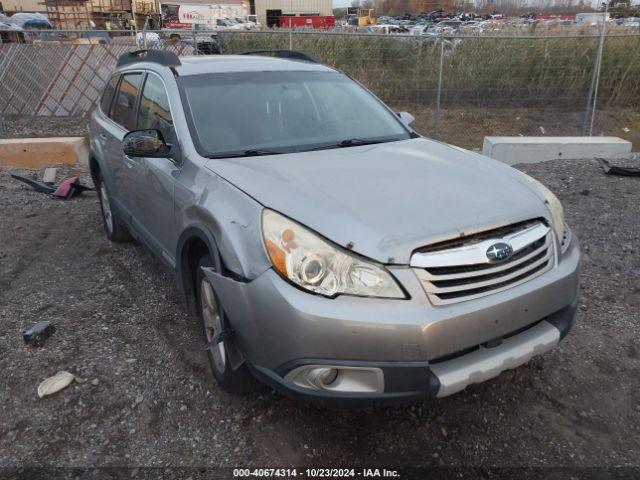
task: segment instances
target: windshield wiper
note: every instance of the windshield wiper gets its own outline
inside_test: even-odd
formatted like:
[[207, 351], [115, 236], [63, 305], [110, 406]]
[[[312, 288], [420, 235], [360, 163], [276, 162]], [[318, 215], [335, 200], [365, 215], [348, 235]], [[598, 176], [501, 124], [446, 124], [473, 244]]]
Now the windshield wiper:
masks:
[[210, 155], [206, 158], [215, 159], [227, 158], [246, 157], [257, 156], [276, 155], [286, 153], [280, 151], [264, 149], [251, 149], [240, 152], [233, 152], [218, 154]]
[[345, 148], [349, 147], [367, 145], [383, 143], [389, 142], [394, 140], [369, 140], [363, 139], [353, 138], [351, 139], [346, 139], [339, 142], [321, 146], [310, 149], [308, 150], [310, 151], [327, 149], [340, 148]]

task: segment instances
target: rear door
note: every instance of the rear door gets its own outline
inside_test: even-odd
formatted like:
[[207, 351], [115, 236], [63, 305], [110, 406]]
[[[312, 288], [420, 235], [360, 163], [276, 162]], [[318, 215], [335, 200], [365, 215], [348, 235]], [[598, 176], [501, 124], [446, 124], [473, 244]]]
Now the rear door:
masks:
[[100, 145], [97, 147], [101, 152], [102, 158], [105, 163], [102, 174], [107, 186], [110, 195], [111, 201], [119, 207], [121, 203], [120, 198], [121, 192], [119, 192], [122, 181], [122, 164], [120, 156], [121, 151], [118, 147], [118, 138], [120, 130], [119, 126], [112, 121], [112, 101], [120, 80], [120, 74], [115, 74], [111, 78], [106, 87], [101, 99], [100, 108], [102, 115], [98, 124], [99, 128], [95, 141]]
[[[130, 171], [136, 173], [132, 178], [131, 192], [130, 190], [134, 228], [141, 232], [150, 245], [166, 260], [173, 264], [177, 240], [174, 211], [174, 194], [175, 182], [180, 173], [179, 159], [159, 158], [135, 158], [136, 167]], [[152, 129], [159, 130], [167, 143], [174, 146], [174, 151], [178, 151], [178, 144], [166, 89], [162, 79], [156, 73], [148, 72], [141, 91], [136, 123], [136, 128], [140, 130]]]
[[144, 76], [143, 72], [127, 72], [122, 75], [111, 106], [110, 116], [113, 121], [109, 136], [109, 147], [111, 168], [118, 173], [115, 178], [115, 191], [123, 214], [128, 221], [133, 211], [132, 187], [133, 180], [138, 173], [138, 165], [133, 159], [125, 155], [123, 149], [123, 139], [127, 132], [135, 129], [137, 102], [139, 92]]

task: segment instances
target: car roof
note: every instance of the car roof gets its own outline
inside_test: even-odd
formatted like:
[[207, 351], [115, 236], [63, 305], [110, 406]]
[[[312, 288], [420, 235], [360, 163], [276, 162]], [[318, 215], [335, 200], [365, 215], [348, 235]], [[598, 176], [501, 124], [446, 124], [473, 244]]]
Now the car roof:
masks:
[[[186, 76], [202, 74], [222, 73], [282, 71], [301, 71], [336, 72], [336, 70], [323, 64], [298, 60], [259, 55], [202, 55], [198, 56], [188, 56], [180, 57], [180, 64], [173, 67], [179, 76]], [[158, 72], [167, 66], [151, 61], [145, 61], [144, 58], [118, 68], [119, 72], [144, 69]]]
[[[295, 60], [257, 55], [202, 55], [180, 57], [180, 64], [174, 67], [179, 76], [185, 76], [212, 73], [224, 73], [270, 71], [303, 71], [334, 72], [335, 70], [325, 65], [299, 60]], [[157, 70], [167, 68], [158, 63], [141, 60], [128, 64], [119, 70], [123, 71], [140, 69]]]
[[208, 56], [189, 56], [180, 58], [181, 65], [175, 68], [180, 76], [187, 75], [193, 75], [207, 73], [221, 73], [244, 72], [267, 71], [335, 71], [324, 65], [310, 62], [257, 55], [210, 55]]

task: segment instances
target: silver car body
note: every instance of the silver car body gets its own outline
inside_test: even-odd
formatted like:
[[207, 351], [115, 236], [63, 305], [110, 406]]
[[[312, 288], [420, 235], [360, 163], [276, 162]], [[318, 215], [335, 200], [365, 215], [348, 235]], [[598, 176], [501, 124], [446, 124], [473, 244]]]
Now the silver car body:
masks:
[[[447, 395], [519, 365], [556, 345], [573, 324], [578, 295], [579, 249], [577, 240], [568, 229], [564, 238], [557, 238], [545, 200], [526, 175], [501, 163], [469, 151], [424, 138], [330, 150], [230, 159], [208, 159], [199, 155], [191, 137], [175, 76], [231, 71], [328, 71], [329, 67], [311, 63], [254, 56], [185, 57], [175, 69], [144, 60], [118, 69], [117, 74], [138, 71], [161, 77], [167, 93], [180, 153], [179, 161], [161, 158], [129, 158], [123, 154], [122, 140], [127, 131], [98, 108], [91, 117], [91, 171], [100, 170], [111, 194], [111, 203], [135, 235], [146, 243], [176, 274], [178, 284], [192, 310], [193, 298], [188, 267], [188, 245], [196, 237], [220, 253], [227, 270], [206, 272], [232, 322], [238, 352], [256, 375], [277, 389], [304, 397], [329, 401], [395, 400]], [[342, 295], [330, 298], [305, 292], [283, 279], [273, 268], [262, 239], [261, 217], [264, 207], [279, 212], [343, 247], [386, 266], [408, 295], [405, 301]], [[491, 267], [476, 283], [461, 266], [487, 262], [486, 248], [504, 240], [523, 252], [510, 266]], [[340, 381], [329, 388], [318, 388], [309, 383], [310, 371], [327, 365], [341, 369]]]

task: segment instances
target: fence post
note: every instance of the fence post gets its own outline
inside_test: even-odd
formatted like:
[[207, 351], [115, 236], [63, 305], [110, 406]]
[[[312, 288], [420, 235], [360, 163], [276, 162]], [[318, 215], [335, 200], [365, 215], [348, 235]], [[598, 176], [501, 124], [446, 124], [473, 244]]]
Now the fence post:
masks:
[[442, 78], [443, 67], [444, 47], [444, 38], [442, 35], [440, 38], [440, 55], [439, 62], [437, 83], [436, 88], [436, 103], [435, 108], [434, 129], [433, 138], [437, 139], [439, 135], [440, 119], [440, 106], [441, 100]]
[[589, 87], [587, 102], [584, 115], [583, 126], [583, 135], [586, 135], [589, 129], [591, 107], [594, 89], [596, 81], [598, 64], [599, 64], [599, 47], [595, 48], [595, 53], [593, 62], [591, 79]]
[[594, 71], [595, 83], [591, 80], [594, 84], [592, 93], [593, 99], [591, 106], [591, 115], [589, 131], [589, 136], [593, 136], [593, 130], [596, 111], [598, 90], [599, 84], [604, 44], [606, 29], [606, 19], [608, 11], [608, 1], [605, 8], [605, 13], [603, 14], [601, 32], [597, 55], [596, 58], [596, 67]]
[[[143, 36], [143, 47], [146, 51], [147, 49], [147, 34], [146, 36], [147, 30], [147, 24], [146, 20], [142, 30]], [[137, 34], [136, 35], [137, 37]]]
[[292, 32], [291, 17], [289, 17], [289, 50], [291, 51], [293, 50], [292, 45]]
[[3, 138], [5, 138], [6, 134], [5, 124], [4, 122], [4, 118], [0, 113], [0, 139]]
[[194, 55], [198, 55], [197, 40], [196, 31], [196, 27], [194, 23], [192, 29], [193, 45], [194, 51]]

